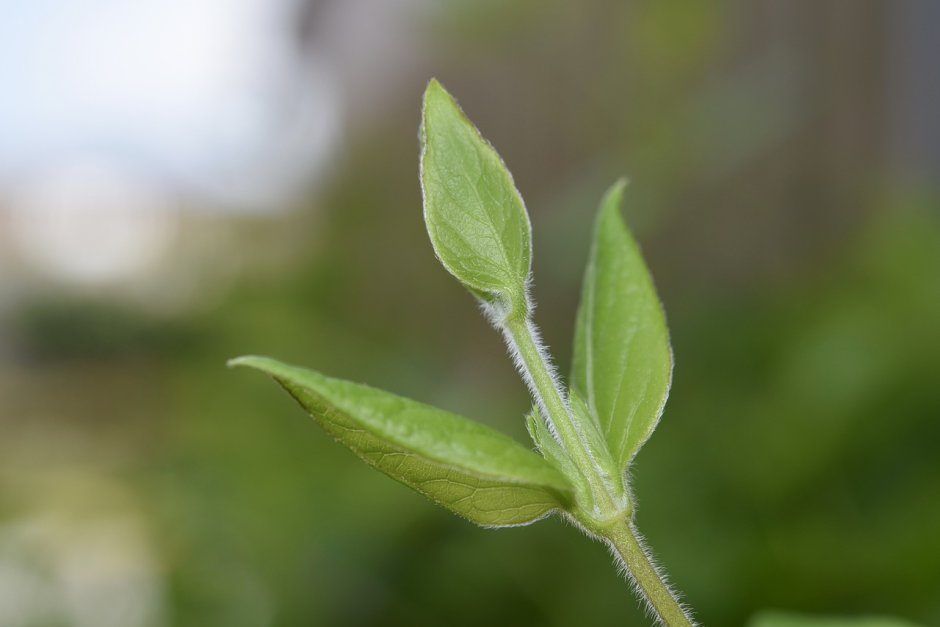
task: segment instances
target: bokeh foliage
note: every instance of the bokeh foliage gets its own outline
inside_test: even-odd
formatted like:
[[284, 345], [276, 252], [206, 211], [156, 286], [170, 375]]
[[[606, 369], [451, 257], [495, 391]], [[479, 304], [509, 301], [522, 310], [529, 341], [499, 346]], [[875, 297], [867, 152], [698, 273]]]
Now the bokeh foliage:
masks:
[[[573, 625], [644, 624], [628, 591], [610, 570], [606, 552], [551, 520], [523, 530], [485, 531], [464, 523], [369, 469], [331, 441], [267, 381], [224, 369], [225, 359], [241, 353], [265, 353], [452, 409], [523, 439], [527, 395], [471, 299], [436, 265], [422, 225], [415, 135], [421, 86], [432, 72], [445, 80], [506, 160], [529, 204], [533, 221], [536, 315], [565, 372], [592, 214], [606, 182], [624, 173], [633, 180], [624, 201], [665, 302], [677, 360], [672, 395], [659, 429], [638, 458], [633, 482], [640, 501], [639, 524], [705, 624], [740, 625], [762, 607], [834, 614], [894, 615], [925, 624], [940, 624], [940, 385], [940, 217], [937, 190], [900, 175], [886, 148], [885, 113], [870, 103], [887, 89], [883, 49], [890, 34], [877, 29], [879, 12], [867, 1], [838, 30], [832, 11], [780, 2], [702, 5], [669, 2], [464, 2], [428, 17], [428, 67], [414, 69], [378, 120], [349, 139], [328, 189], [280, 220], [287, 231], [308, 230], [312, 237], [277, 268], [245, 274], [221, 299], [168, 319], [142, 308], [53, 294], [23, 306], [2, 319], [14, 342], [0, 363], [0, 555], [13, 555], [16, 525], [39, 518], [60, 520], [67, 531], [104, 518], [128, 521], [152, 554], [165, 624], [198, 627], [253, 625]], [[278, 248], [278, 238], [247, 235], [241, 246]], [[777, 28], [773, 10], [786, 15], [791, 29]]]

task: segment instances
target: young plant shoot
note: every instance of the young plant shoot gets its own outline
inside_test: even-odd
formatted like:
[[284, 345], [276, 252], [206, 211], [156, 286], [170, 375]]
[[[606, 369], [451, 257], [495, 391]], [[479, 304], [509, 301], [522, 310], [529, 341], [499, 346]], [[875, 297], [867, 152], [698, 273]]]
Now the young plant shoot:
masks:
[[335, 379], [265, 357], [238, 357], [229, 364], [255, 368], [272, 376], [331, 435], [369, 464], [471, 522], [487, 527], [527, 525], [555, 512], [609, 548], [658, 623], [672, 627], [695, 624], [652, 561], [633, 522], [635, 507], [629, 483], [631, 463], [658, 423], [671, 383], [672, 357], [665, 318], [650, 275], [619, 211], [625, 183], [617, 181], [602, 199], [585, 276], [574, 336], [574, 356], [569, 388], [564, 388], [532, 320], [531, 281], [531, 227], [524, 203], [504, 163], [439, 82], [432, 80], [425, 91], [422, 117], [420, 174], [426, 227], [439, 262], [479, 301], [487, 319], [504, 337], [512, 357], [532, 395], [534, 407], [525, 420], [537, 452], [488, 427], [437, 408], [362, 385]]

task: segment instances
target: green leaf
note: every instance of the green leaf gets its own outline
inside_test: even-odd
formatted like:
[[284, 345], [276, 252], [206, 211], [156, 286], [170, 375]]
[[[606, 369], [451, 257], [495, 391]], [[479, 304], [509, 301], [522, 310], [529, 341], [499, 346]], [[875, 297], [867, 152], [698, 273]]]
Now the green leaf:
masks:
[[436, 255], [447, 270], [482, 301], [523, 312], [527, 309], [525, 288], [531, 265], [531, 227], [522, 198], [515, 186], [511, 175], [496, 152], [464, 114], [453, 98], [437, 81], [432, 79], [425, 90], [421, 130], [421, 178], [426, 226]]
[[526, 427], [530, 436], [543, 457], [561, 471], [570, 481], [579, 477], [578, 471], [570, 457], [563, 447], [550, 432], [546, 423], [540, 416], [538, 408], [533, 408], [526, 417]]
[[565, 508], [572, 498], [572, 490], [568, 481], [544, 459], [507, 436], [485, 426], [434, 407], [363, 385], [326, 377], [316, 372], [284, 364], [270, 358], [250, 356], [230, 360], [230, 365], [252, 367], [270, 375], [303, 406], [327, 432], [372, 466], [454, 512], [480, 525], [491, 527], [523, 525], [533, 522], [556, 510]]
[[620, 208], [625, 182], [620, 181], [609, 190], [602, 201], [594, 232], [594, 239], [586, 272], [576, 326], [572, 382], [573, 391], [585, 400], [603, 432], [616, 463], [624, 469], [650, 436], [660, 418], [670, 388], [672, 369], [672, 356], [664, 314], [653, 283], [637, 246], [622, 219]]
[[571, 391], [568, 399], [572, 414], [579, 425], [579, 429], [581, 433], [594, 464], [595, 470], [618, 494], [625, 492], [623, 467], [618, 464], [612, 454], [609, 446], [595, 416], [577, 391]]
[[752, 617], [748, 623], [748, 627], [918, 627], [915, 623], [905, 620], [891, 617], [875, 616], [820, 616], [778, 611], [763, 611]]

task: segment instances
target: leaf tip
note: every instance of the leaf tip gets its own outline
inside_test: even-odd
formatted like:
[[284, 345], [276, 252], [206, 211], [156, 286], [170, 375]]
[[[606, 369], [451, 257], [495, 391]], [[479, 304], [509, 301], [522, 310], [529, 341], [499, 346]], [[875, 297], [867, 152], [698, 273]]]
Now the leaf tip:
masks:
[[604, 196], [602, 203], [602, 206], [606, 208], [612, 207], [617, 210], [619, 210], [624, 192], [630, 181], [624, 175], [615, 181], [608, 189]]
[[473, 126], [462, 110], [455, 97], [435, 78], [430, 78], [424, 93], [422, 107], [422, 126], [421, 135], [423, 139], [427, 139], [428, 124], [429, 120], [435, 123], [445, 123], [449, 120], [455, 119]]
[[442, 85], [439, 80], [435, 77], [431, 77], [428, 82], [426, 87], [425, 94], [425, 98], [430, 93], [435, 90], [439, 90], [443, 91], [444, 89]]
[[431, 78], [426, 87], [423, 97], [422, 119], [426, 120], [432, 109], [441, 104], [448, 105], [456, 107], [456, 103], [453, 97], [436, 78]]
[[270, 358], [254, 355], [243, 355], [227, 360], [226, 365], [229, 368], [246, 367], [261, 370], [268, 370], [269, 365], [272, 360]]
[[443, 96], [452, 100], [452, 97], [437, 78], [433, 77], [428, 82], [424, 94], [424, 100], [426, 105], [431, 100]]

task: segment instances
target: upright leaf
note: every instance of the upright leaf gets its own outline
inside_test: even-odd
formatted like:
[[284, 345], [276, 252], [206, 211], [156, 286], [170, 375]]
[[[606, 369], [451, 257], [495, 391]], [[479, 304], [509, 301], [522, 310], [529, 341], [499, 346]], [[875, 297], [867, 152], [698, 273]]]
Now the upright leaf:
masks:
[[641, 255], [620, 214], [620, 205], [625, 184], [621, 180], [609, 190], [602, 201], [595, 227], [593, 243], [585, 276], [576, 326], [572, 387], [588, 404], [591, 411], [597, 419], [616, 462], [624, 469], [649, 437], [659, 420], [671, 384], [672, 356], [664, 314], [652, 281]]
[[507, 436], [483, 425], [430, 406], [363, 385], [326, 377], [316, 372], [284, 364], [270, 358], [250, 356], [231, 360], [230, 365], [248, 366], [269, 374], [296, 399], [325, 430], [369, 464], [454, 512], [480, 525], [491, 527], [523, 525], [536, 521], [554, 510], [563, 508], [572, 499], [572, 489], [568, 481], [547, 461]]
[[508, 170], [493, 147], [484, 139], [439, 82], [431, 80], [424, 96], [421, 136], [421, 178], [426, 226], [436, 254], [445, 268], [476, 296], [487, 303], [499, 303], [517, 310], [525, 307], [525, 286], [531, 264], [531, 228], [523, 201]]

